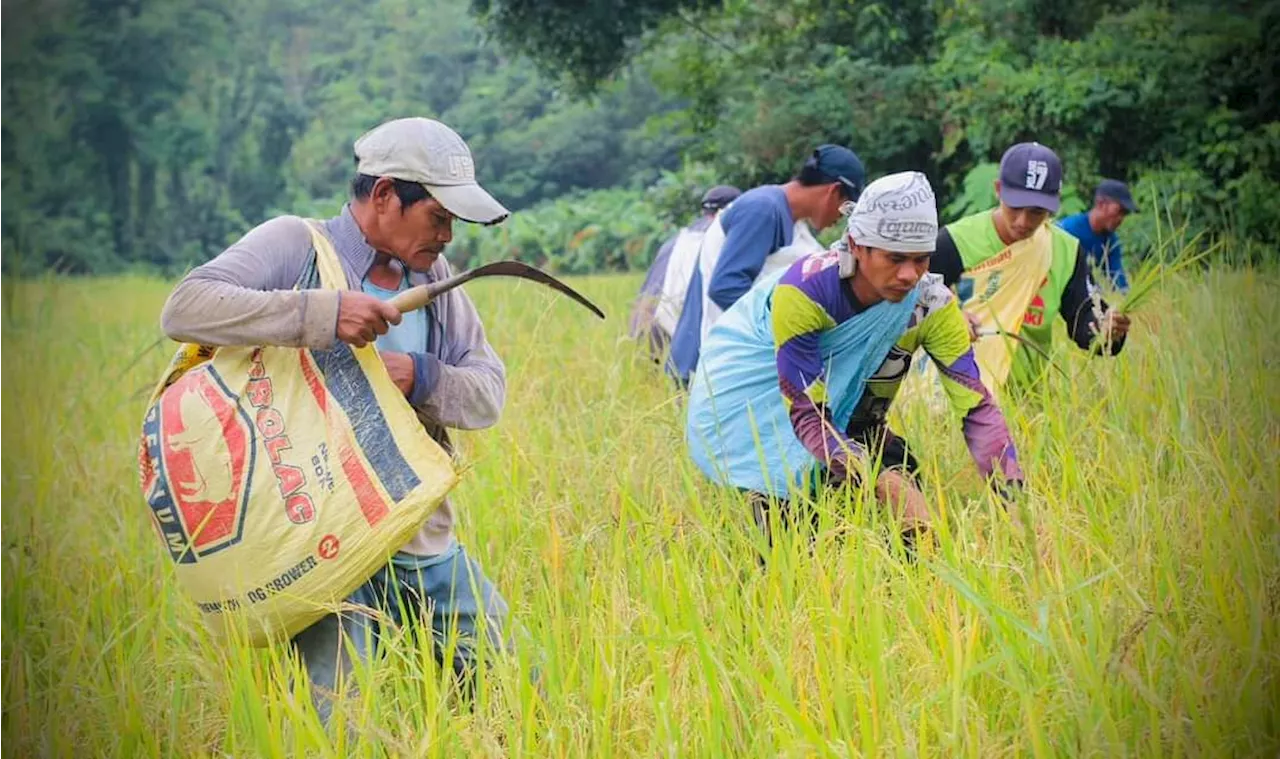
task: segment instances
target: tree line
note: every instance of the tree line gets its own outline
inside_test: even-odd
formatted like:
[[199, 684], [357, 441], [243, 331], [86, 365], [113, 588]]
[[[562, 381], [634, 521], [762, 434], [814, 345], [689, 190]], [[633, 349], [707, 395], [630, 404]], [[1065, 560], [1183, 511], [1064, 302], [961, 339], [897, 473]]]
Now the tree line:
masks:
[[1280, 241], [1280, 99], [1276, 95], [1280, 3], [1162, 0], [900, 0], [896, 2], [617, 0], [373, 0], [353, 6], [330, 0], [39, 0], [3, 8], [3, 264], [6, 272], [102, 272], [136, 265], [173, 271], [207, 258], [252, 225], [275, 213], [330, 214], [345, 196], [354, 137], [383, 119], [412, 113], [440, 118], [468, 137], [484, 184], [519, 213], [503, 232], [464, 230], [456, 246], [463, 261], [517, 255], [572, 272], [641, 267], [660, 239], [693, 210], [697, 193], [711, 183], [754, 184], [785, 179], [814, 144], [837, 141], [856, 149], [874, 175], [909, 168], [927, 172], [949, 216], [989, 202], [989, 166], [1009, 143], [1035, 138], [1060, 152], [1077, 205], [1103, 176], [1128, 179], [1146, 212], [1125, 225], [1128, 249], [1139, 253], [1161, 228], [1203, 229], [1234, 242], [1224, 248], [1243, 258], [1266, 256]]

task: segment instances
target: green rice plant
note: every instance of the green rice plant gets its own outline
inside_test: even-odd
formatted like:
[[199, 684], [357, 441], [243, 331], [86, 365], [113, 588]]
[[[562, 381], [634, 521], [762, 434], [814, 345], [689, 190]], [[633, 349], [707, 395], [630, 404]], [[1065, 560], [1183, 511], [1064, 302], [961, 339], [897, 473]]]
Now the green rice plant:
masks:
[[904, 562], [883, 509], [866, 492], [819, 497], [815, 529], [784, 531], [760, 563], [761, 541], [742, 496], [712, 487], [685, 455], [681, 397], [626, 335], [623, 315], [641, 280], [635, 275], [588, 277], [571, 283], [609, 313], [608, 322], [586, 319], [576, 306], [530, 283], [476, 282], [468, 287], [508, 373], [508, 404], [497, 427], [456, 436], [467, 466], [455, 494], [460, 537], [509, 602], [516, 653], [483, 669], [474, 706], [463, 707], [434, 658], [405, 631], [392, 631], [379, 658], [355, 671], [360, 693], [340, 701], [329, 729], [318, 722], [287, 646], [259, 649], [215, 643], [175, 581], [136, 485], [135, 444], [144, 397], [168, 356], [156, 319], [171, 283], [141, 278], [5, 282], [0, 330], [11, 359], [3, 364], [1, 556], [4, 756], [219, 757], [1152, 756], [1276, 756], [1280, 745], [1280, 389], [1275, 381], [1280, 275], [1265, 269], [1232, 270], [1212, 264], [1166, 272], [1144, 303], [1123, 354], [1105, 359], [1066, 349], [1055, 358], [1068, 370], [1004, 406], [1028, 481], [1016, 527], [979, 481], [952, 412], [905, 399], [891, 410], [891, 423], [913, 446], [936, 523], [918, 564]]
[[1210, 258], [1223, 249], [1223, 240], [1208, 242], [1207, 230], [1203, 229], [1188, 237], [1188, 222], [1175, 225], [1167, 205], [1160, 205], [1154, 196], [1151, 206], [1155, 215], [1155, 239], [1152, 253], [1132, 276], [1129, 291], [1115, 306], [1117, 312], [1124, 314], [1133, 313], [1149, 300], [1158, 287], [1163, 285], [1170, 277]]

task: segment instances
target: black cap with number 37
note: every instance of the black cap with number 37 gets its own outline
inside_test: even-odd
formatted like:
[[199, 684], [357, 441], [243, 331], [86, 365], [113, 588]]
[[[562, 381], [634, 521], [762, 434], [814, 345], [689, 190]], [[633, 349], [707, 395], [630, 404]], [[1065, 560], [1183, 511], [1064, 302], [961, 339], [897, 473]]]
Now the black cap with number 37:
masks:
[[1001, 186], [1000, 199], [1006, 205], [1012, 208], [1043, 208], [1054, 214], [1059, 210], [1063, 171], [1060, 159], [1051, 149], [1037, 142], [1026, 142], [1014, 145], [1005, 152], [1001, 160], [999, 178]]

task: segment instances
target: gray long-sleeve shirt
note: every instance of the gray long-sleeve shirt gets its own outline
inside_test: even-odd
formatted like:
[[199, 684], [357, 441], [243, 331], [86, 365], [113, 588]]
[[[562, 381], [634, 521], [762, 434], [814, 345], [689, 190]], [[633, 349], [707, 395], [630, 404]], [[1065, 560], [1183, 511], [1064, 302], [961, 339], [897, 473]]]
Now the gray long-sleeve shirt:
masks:
[[[217, 346], [277, 345], [325, 349], [334, 345], [340, 290], [293, 290], [312, 256], [312, 242], [306, 221], [296, 216], [282, 216], [264, 222], [209, 262], [190, 272], [170, 295], [161, 315], [162, 330], [174, 340]], [[410, 401], [428, 434], [448, 450], [452, 450], [445, 428], [481, 429], [497, 422], [505, 401], [505, 368], [489, 344], [473, 303], [461, 289], [454, 289], [427, 306], [431, 313], [426, 344], [414, 355], [415, 388]], [[358, 290], [374, 262], [375, 250], [367, 243], [348, 206], [339, 215], [323, 223], [323, 230], [336, 249], [349, 288]], [[454, 512], [447, 499], [402, 550], [425, 557], [446, 551], [453, 539]], [[441, 256], [428, 273], [409, 272], [411, 286], [445, 278], [452, 273], [446, 260]]]

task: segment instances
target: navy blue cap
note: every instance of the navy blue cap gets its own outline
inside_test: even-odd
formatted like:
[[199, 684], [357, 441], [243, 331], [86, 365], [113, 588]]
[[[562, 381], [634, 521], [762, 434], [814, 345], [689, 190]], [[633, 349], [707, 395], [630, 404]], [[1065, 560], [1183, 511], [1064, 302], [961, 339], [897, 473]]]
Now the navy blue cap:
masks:
[[865, 184], [865, 169], [861, 160], [852, 150], [838, 145], [827, 144], [817, 147], [806, 161], [805, 168], [812, 168], [832, 181], [840, 183], [847, 198], [856, 201]]
[[1133, 199], [1129, 189], [1124, 182], [1113, 179], [1104, 179], [1099, 184], [1095, 192], [1095, 199], [1104, 198], [1112, 200], [1120, 204], [1127, 212], [1132, 213], [1138, 212], [1138, 207]]
[[703, 210], [718, 210], [725, 207], [742, 194], [742, 191], [736, 187], [727, 185], [719, 185], [708, 190], [702, 197], [701, 202], [701, 206]]
[[1027, 142], [1014, 145], [1005, 152], [1001, 160], [999, 178], [1001, 187], [1000, 200], [1010, 208], [1043, 208], [1055, 214], [1059, 209], [1063, 173], [1060, 159], [1051, 149], [1036, 142]]

